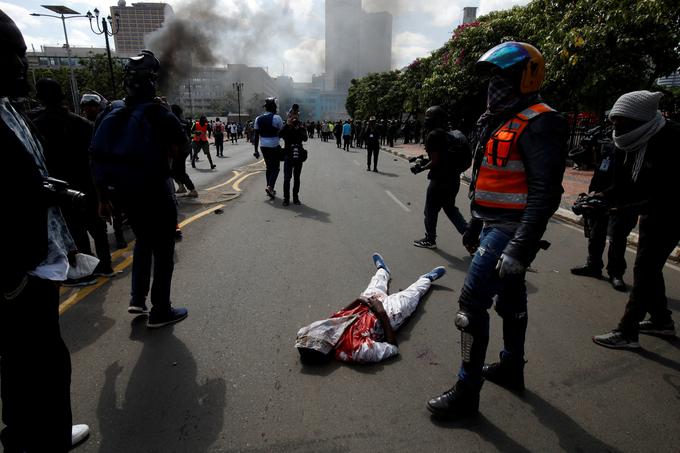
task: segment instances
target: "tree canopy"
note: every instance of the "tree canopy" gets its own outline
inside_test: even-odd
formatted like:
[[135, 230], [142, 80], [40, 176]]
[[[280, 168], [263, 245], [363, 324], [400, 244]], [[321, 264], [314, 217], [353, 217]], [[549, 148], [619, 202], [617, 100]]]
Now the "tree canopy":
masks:
[[558, 110], [583, 110], [601, 113], [623, 92], [641, 89], [653, 89], [656, 78], [673, 73], [680, 65], [680, 15], [677, 8], [677, 0], [535, 0], [525, 6], [491, 13], [481, 17], [475, 22], [459, 26], [448, 41], [428, 57], [418, 59], [402, 70], [370, 75], [353, 81], [348, 93], [347, 110], [353, 117], [362, 118], [372, 115], [398, 116], [403, 112], [421, 112], [431, 105], [444, 105], [459, 121], [472, 122], [484, 108], [486, 85], [475, 72], [475, 63], [484, 52], [499, 43], [512, 40], [530, 43], [541, 51], [546, 61], [546, 78], [542, 91], [544, 98]]

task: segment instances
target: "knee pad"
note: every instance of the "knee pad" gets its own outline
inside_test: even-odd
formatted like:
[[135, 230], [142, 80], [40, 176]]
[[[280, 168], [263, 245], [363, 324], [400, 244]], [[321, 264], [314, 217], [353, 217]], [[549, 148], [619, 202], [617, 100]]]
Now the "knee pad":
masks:
[[477, 310], [472, 310], [462, 305], [460, 309], [457, 313], [455, 319], [455, 325], [461, 332], [461, 350], [463, 362], [470, 362], [471, 351], [476, 338], [481, 339], [487, 335], [488, 315], [485, 311]]

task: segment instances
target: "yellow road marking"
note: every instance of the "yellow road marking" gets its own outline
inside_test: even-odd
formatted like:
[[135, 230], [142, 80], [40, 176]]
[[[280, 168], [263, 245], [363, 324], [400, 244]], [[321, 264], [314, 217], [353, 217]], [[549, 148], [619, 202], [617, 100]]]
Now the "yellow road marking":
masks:
[[[110, 280], [109, 278], [100, 277], [96, 284], [78, 290], [59, 305], [59, 314], [62, 314], [80, 302], [86, 297], [97, 289], [102, 286]], [[183, 227], [207, 215], [212, 213], [216, 210], [224, 207], [224, 204], [219, 204], [197, 214], [187, 219], [180, 223], [180, 227]], [[120, 263], [113, 268], [117, 272], [122, 271], [129, 267], [133, 261], [133, 256], [129, 255]], [[131, 250], [135, 244], [133, 240], [126, 249], [119, 250], [113, 253], [119, 252], [116, 257], [121, 255], [123, 252]]]
[[227, 181], [225, 182], [209, 188], [205, 189], [207, 191], [211, 191], [229, 184], [239, 177], [243, 172], [236, 171], [234, 170], [233, 172], [235, 175]]
[[254, 171], [256, 172], [249, 173], [242, 177], [237, 181], [233, 184], [233, 189], [238, 192], [241, 192], [240, 185], [245, 179], [251, 176], [262, 172], [260, 171]]

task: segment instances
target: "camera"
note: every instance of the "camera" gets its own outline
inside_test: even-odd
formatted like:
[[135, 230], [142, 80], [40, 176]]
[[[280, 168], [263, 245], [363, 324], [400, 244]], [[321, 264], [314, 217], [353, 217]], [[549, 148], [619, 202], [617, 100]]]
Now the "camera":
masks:
[[49, 177], [43, 180], [43, 190], [50, 200], [51, 203], [61, 206], [65, 206], [69, 205], [78, 208], [85, 206], [86, 195], [85, 193], [75, 190], [69, 188], [69, 184], [64, 181]]
[[409, 169], [414, 175], [419, 173], [425, 170], [423, 167], [429, 163], [431, 160], [424, 155], [418, 155], [420, 156], [413, 157], [409, 159], [409, 162], [415, 164]]

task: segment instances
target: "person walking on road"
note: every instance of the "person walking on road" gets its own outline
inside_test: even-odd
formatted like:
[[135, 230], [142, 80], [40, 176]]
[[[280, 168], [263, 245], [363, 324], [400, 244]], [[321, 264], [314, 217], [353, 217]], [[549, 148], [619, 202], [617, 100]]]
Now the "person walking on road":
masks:
[[608, 198], [614, 206], [632, 208], [640, 214], [639, 225], [639, 237], [633, 273], [633, 285], [626, 308], [617, 328], [607, 333], [593, 337], [593, 341], [600, 346], [619, 349], [640, 349], [638, 339], [639, 333], [672, 337], [676, 332], [666, 296], [663, 270], [667, 260], [680, 240], [680, 218], [677, 214], [679, 206], [677, 198], [677, 170], [680, 166], [680, 154], [677, 149], [680, 138], [680, 124], [664, 118], [658, 108], [662, 92], [636, 91], [621, 95], [608, 115], [614, 126], [613, 139], [617, 148], [627, 155], [616, 163], [614, 187]]
[[346, 120], [342, 127], [343, 143], [344, 149], [345, 151], [349, 151], [352, 141], [352, 125], [350, 122], [350, 120]]
[[221, 121], [219, 117], [217, 117], [212, 127], [213, 129], [214, 142], [216, 150], [216, 157], [224, 157], [223, 153], [224, 147], [224, 139], [225, 125]]
[[424, 248], [436, 248], [437, 226], [439, 211], [443, 209], [446, 215], [461, 235], [465, 233], [468, 223], [456, 206], [456, 199], [460, 186], [460, 174], [469, 168], [471, 161], [471, 150], [466, 138], [460, 131], [447, 132], [447, 114], [441, 106], [432, 106], [425, 113], [426, 126], [429, 131], [426, 142], [426, 150], [430, 160], [421, 170], [429, 170], [428, 176], [429, 182], [427, 190], [424, 214], [425, 232], [425, 237], [413, 242], [414, 246]]
[[301, 171], [306, 157], [307, 153], [302, 144], [308, 140], [307, 132], [298, 119], [294, 119], [285, 125], [280, 134], [281, 137], [284, 141], [284, 196], [283, 205], [288, 206], [290, 202], [290, 181], [292, 176], [294, 178], [293, 189], [293, 203], [297, 205], [301, 203], [299, 197]]
[[[170, 298], [174, 259], [177, 208], [171, 178], [171, 161], [182, 155], [187, 144], [186, 136], [176, 116], [155, 97], [160, 63], [152, 52], [144, 50], [139, 56], [129, 58], [124, 70], [124, 85], [128, 95], [124, 101], [116, 101], [113, 108], [103, 118], [91, 144], [92, 169], [100, 200], [100, 214], [106, 218], [110, 217], [110, 186], [114, 189], [123, 206], [136, 237], [133, 259], [131, 301], [127, 312], [134, 314], [148, 313], [147, 327], [156, 328], [181, 321], [189, 315], [185, 308], [172, 308]], [[151, 308], [149, 312], [146, 304], [151, 278], [152, 261], [153, 265], [153, 284], [151, 288]]]
[[266, 112], [256, 118], [254, 126], [254, 139], [253, 143], [255, 150], [254, 156], [259, 159], [259, 153], [258, 149], [261, 149], [266, 165], [266, 193], [271, 199], [275, 199], [275, 186], [280, 170], [281, 155], [282, 153], [279, 134], [284, 125], [282, 118], [277, 113], [277, 104], [275, 98], [266, 98], [264, 106]]
[[373, 157], [373, 171], [378, 173], [377, 167], [380, 145], [380, 136], [377, 124], [376, 123], [376, 118], [373, 116], [369, 118], [368, 124], [364, 130], [362, 140], [366, 147], [367, 151], [367, 171], [371, 171], [371, 160]]
[[335, 137], [336, 141], [336, 145], [338, 149], [341, 149], [342, 147], [343, 123], [339, 120], [334, 124], [333, 131], [333, 133]]
[[232, 122], [229, 126], [230, 129], [231, 139], [232, 144], [237, 144], [238, 142], [239, 135], [238, 130], [238, 125], [234, 122]]
[[[539, 90], [544, 78], [544, 60], [540, 52], [529, 44], [511, 41], [496, 46], [485, 53], [476, 64], [481, 73], [490, 75], [488, 87], [487, 110], [479, 119], [480, 139], [474, 158], [473, 177], [470, 187], [472, 219], [470, 227], [462, 237], [468, 251], [478, 247], [470, 265], [459, 299], [460, 308], [455, 318], [455, 325], [461, 332], [462, 363], [458, 375], [458, 382], [451, 388], [428, 402], [427, 407], [433, 415], [443, 417], [463, 417], [475, 415], [478, 411], [480, 390], [485, 380], [515, 391], [524, 390], [524, 348], [527, 325], [527, 297], [525, 273], [537, 253], [549, 219], [559, 206], [567, 151], [568, 126], [565, 118], [541, 101]], [[503, 320], [503, 347], [499, 362], [484, 365], [489, 338], [489, 310], [495, 301], [497, 312]]]
[[73, 425], [71, 405], [71, 368], [70, 353], [61, 335], [59, 311], [59, 282], [65, 280], [70, 267], [69, 254], [76, 249], [57, 204], [58, 200], [43, 187], [48, 174], [40, 140], [32, 130], [29, 119], [12, 104], [12, 99], [26, 98], [29, 93], [27, 70], [26, 47], [22, 34], [9, 16], [0, 9], [0, 61], [3, 69], [0, 73], [0, 141], [3, 163], [0, 167], [1, 181], [21, 196], [9, 196], [2, 203], [6, 221], [0, 222], [0, 233], [5, 240], [0, 275], [0, 376], [3, 428], [0, 437], [5, 452], [40, 452], [65, 453], [88, 437], [88, 425]]
[[[187, 193], [186, 197], [196, 198], [198, 195], [194, 184], [186, 170], [186, 160], [192, 151], [188, 141], [182, 150], [180, 150], [177, 157], [173, 158], [172, 165], [172, 178], [178, 183], [179, 187], [176, 193], [181, 194]], [[185, 134], [189, 137], [190, 134], [187, 130], [189, 126], [182, 116], [183, 111], [179, 105], [173, 104], [171, 108], [172, 113], [176, 116]]]
[[396, 331], [415, 311], [419, 303], [430, 288], [433, 282], [445, 275], [446, 271], [443, 266], [438, 266], [428, 273], [420, 276], [416, 282], [400, 292], [388, 295], [388, 285], [390, 278], [390, 272], [381, 255], [375, 252], [372, 258], [377, 271], [362, 294], [350, 304], [327, 319], [315, 322], [300, 329], [297, 334], [295, 345], [303, 361], [312, 364], [320, 364], [328, 361], [333, 357], [339, 361], [361, 363], [374, 363], [383, 361], [397, 355], [399, 351], [396, 339]]
[[208, 133], [210, 129], [210, 126], [207, 120], [207, 116], [202, 115], [199, 120], [192, 125], [193, 143], [193, 148], [192, 167], [196, 169], [195, 164], [198, 159], [199, 152], [202, 151], [207, 156], [211, 169], [215, 169], [217, 165], [214, 165], [210, 154]]

